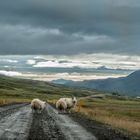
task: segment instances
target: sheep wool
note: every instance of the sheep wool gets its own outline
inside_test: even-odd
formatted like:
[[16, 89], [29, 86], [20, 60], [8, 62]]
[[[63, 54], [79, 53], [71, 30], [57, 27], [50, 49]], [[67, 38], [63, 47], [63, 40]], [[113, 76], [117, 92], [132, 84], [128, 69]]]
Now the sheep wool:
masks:
[[33, 112], [36, 112], [41, 113], [41, 112], [45, 107], [46, 102], [42, 101], [39, 99], [33, 99], [31, 102], [31, 108]]

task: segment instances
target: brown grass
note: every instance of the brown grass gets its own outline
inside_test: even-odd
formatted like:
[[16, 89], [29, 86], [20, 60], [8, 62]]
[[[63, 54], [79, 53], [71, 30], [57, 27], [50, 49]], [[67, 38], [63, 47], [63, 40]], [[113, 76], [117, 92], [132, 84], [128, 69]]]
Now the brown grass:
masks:
[[0, 98], [0, 106], [3, 105], [14, 103], [20, 103], [29, 102], [31, 101], [27, 99], [23, 99], [11, 98]]
[[[92, 100], [94, 101], [89, 103], [86, 99], [79, 101], [79, 102], [75, 110], [76, 112], [80, 112], [81, 113], [87, 117], [93, 120], [96, 120], [106, 124], [108, 124], [116, 128], [119, 128], [127, 131], [131, 133], [136, 134], [140, 136], [140, 120], [139, 115], [138, 113], [140, 110], [140, 106], [136, 109], [135, 109], [136, 107], [134, 103], [130, 101], [129, 101], [126, 105], [124, 100], [124, 104], [122, 100], [122, 104], [120, 108], [120, 103], [115, 100], [115, 105], [114, 102], [113, 102], [109, 104], [108, 105], [109, 101], [108, 100], [104, 100], [100, 102], [98, 101], [100, 100]], [[124, 113], [128, 113], [126, 112], [133, 113], [131, 114], [136, 113], [138, 114], [137, 116], [129, 116], [129, 114], [127, 115]], [[130, 103], [131, 108], [132, 109], [128, 110], [129, 107], [127, 105], [127, 107], [125, 106], [129, 103]], [[122, 114], [123, 111], [124, 114]], [[137, 103], [136, 104], [137, 106]]]

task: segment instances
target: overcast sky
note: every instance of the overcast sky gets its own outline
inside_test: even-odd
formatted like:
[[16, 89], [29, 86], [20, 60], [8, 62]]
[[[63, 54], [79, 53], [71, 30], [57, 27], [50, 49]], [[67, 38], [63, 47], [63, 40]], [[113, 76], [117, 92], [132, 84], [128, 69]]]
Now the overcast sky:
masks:
[[132, 55], [140, 55], [140, 15], [139, 17], [140, 9], [140, 0], [0, 0], [0, 54], [57, 54], [57, 55], [61, 54], [65, 55], [69, 54], [92, 53], [110, 53]]

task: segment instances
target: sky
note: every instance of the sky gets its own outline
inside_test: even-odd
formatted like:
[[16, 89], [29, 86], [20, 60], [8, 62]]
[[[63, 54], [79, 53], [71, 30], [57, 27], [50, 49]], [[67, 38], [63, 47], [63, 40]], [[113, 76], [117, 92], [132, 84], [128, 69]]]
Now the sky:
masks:
[[[22, 55], [23, 59], [29, 63], [35, 69], [46, 67], [53, 69], [60, 68], [65, 70], [61, 73], [56, 72], [56, 74], [68, 73], [68, 77], [70, 73], [70, 68], [72, 73], [78, 72], [73, 68], [77, 67], [81, 69], [88, 69], [93, 72], [92, 68], [97, 69], [100, 67], [105, 67], [109, 69], [120, 69], [133, 71], [134, 70], [140, 69], [139, 61], [140, 59], [140, 15], [139, 17], [140, 9], [140, 0], [69, 0], [71, 1], [62, 0], [0, 0], [0, 55], [4, 55], [9, 60], [13, 59], [13, 55], [17, 56]], [[46, 61], [44, 60], [38, 62], [33, 59], [38, 56], [41, 57], [47, 57]], [[34, 55], [28, 60], [27, 59], [26, 55]], [[9, 62], [0, 70], [5, 70], [6, 66], [8, 67]], [[21, 62], [21, 57], [18, 57], [15, 61]], [[92, 73], [93, 78], [97, 77], [97, 73]], [[62, 57], [64, 62], [59, 62]], [[104, 78], [104, 72], [103, 74], [100, 78]], [[114, 73], [110, 72], [110, 76]], [[67, 72], [65, 68], [69, 69]], [[80, 75], [82, 71], [79, 70]], [[122, 72], [121, 76], [125, 74]], [[63, 77], [61, 74], [59, 78]], [[113, 77], [119, 76], [117, 74]], [[49, 59], [51, 56], [53, 59]], [[75, 60], [72, 60], [74, 56]], [[81, 75], [77, 78], [81, 78]]]
[[71, 1], [62, 0], [0, 0], [0, 54], [68, 54], [91, 53], [115, 53], [119, 54], [140, 55], [140, 15], [139, 17], [140, 9], [140, 1], [138, 0], [83, 0], [69, 0]]

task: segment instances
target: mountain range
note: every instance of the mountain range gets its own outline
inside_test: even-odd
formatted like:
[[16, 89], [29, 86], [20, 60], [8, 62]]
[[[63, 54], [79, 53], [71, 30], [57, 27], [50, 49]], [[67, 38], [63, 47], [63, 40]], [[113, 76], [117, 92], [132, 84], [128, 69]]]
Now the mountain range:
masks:
[[94, 89], [101, 91], [116, 93], [120, 94], [121, 95], [136, 96], [140, 96], [140, 70], [138, 70], [125, 77], [116, 78], [112, 78], [96, 80], [92, 80], [76, 81], [60, 79], [56, 80], [53, 80], [52, 83], [59, 84], [72, 87], [77, 87], [81, 88]]

